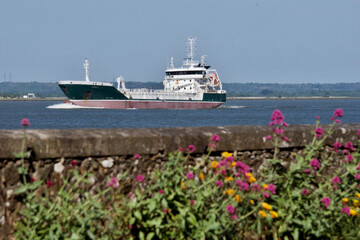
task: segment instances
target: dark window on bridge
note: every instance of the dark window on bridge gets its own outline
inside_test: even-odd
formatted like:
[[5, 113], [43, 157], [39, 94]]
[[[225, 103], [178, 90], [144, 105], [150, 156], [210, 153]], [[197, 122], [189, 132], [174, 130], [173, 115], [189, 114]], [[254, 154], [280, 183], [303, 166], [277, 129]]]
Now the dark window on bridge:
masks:
[[174, 72], [166, 72], [166, 75], [169, 75], [167, 76], [172, 75], [202, 75], [206, 73], [203, 71], [176, 71]]

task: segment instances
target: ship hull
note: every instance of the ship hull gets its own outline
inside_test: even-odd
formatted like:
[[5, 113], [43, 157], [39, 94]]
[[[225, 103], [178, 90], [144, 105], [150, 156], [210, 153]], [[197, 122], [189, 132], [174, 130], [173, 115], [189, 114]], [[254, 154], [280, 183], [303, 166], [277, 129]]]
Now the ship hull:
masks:
[[69, 100], [68, 102], [78, 106], [90, 108], [95, 108], [118, 109], [206, 109], [219, 107], [223, 102], [196, 101], [158, 101], [136, 100]]

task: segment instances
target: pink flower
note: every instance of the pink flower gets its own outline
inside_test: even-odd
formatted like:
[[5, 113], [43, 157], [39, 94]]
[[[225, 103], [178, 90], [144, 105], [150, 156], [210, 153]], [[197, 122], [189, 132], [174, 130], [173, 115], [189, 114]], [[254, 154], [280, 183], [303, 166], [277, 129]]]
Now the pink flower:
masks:
[[316, 138], [320, 138], [321, 137], [323, 133], [323, 129], [320, 127], [319, 127], [314, 130], [314, 131]]
[[285, 127], [288, 127], [288, 124], [284, 121], [282, 125]]
[[352, 143], [352, 141], [351, 143], [350, 141], [346, 143], [344, 147], [347, 149], [351, 150], [349, 151], [354, 151], [355, 149]]
[[164, 194], [164, 190], [162, 189], [160, 189], [159, 192], [160, 194]]
[[315, 170], [317, 170], [318, 169], [320, 165], [318, 160], [316, 159], [312, 159], [314, 160], [310, 161], [309, 165]]
[[273, 194], [276, 194], [276, 188], [274, 184], [270, 184], [264, 189], [269, 191]]
[[241, 181], [240, 184], [239, 188], [238, 189], [242, 191], [248, 191], [249, 189], [249, 184], [246, 182]]
[[348, 155], [346, 155], [346, 159], [350, 162], [354, 161], [353, 160], [353, 156], [350, 154]]
[[266, 192], [264, 192], [263, 195], [265, 198], [269, 198], [270, 196], [270, 194]]
[[119, 187], [118, 179], [116, 177], [112, 177], [108, 183], [107, 185], [110, 187], [116, 188]]
[[132, 157], [135, 159], [140, 159], [141, 157], [141, 155], [137, 153], [138, 154], [136, 154]]
[[337, 184], [341, 184], [340, 178], [337, 176], [335, 176], [331, 181], [331, 185]]
[[178, 151], [182, 152], [184, 150], [182, 149], [184, 148], [180, 147], [179, 146]]
[[350, 208], [347, 206], [346, 206], [340, 210], [342, 211], [340, 212], [347, 214], [349, 217], [350, 215]]
[[166, 209], [161, 210], [165, 213], [167, 213], [169, 211]]
[[320, 120], [320, 116], [316, 116], [316, 119], [319, 120]]
[[130, 229], [132, 229], [133, 227], [130, 223], [128, 227]]
[[334, 142], [333, 147], [335, 148], [339, 148], [337, 149], [341, 148], [341, 143], [339, 142]]
[[360, 170], [360, 162], [356, 168], [356, 170]]
[[52, 181], [50, 181], [50, 180], [46, 182], [47, 189], [48, 188], [49, 188], [53, 186], [54, 185]]
[[355, 176], [354, 177], [359, 180], [360, 180], [360, 174], [355, 174]]
[[326, 208], [328, 208], [329, 207], [331, 203], [331, 199], [327, 197], [324, 197], [321, 201]]
[[304, 173], [309, 174], [310, 172], [310, 170], [309, 169], [305, 169], [304, 172]]
[[232, 205], [228, 205], [226, 208], [226, 209], [232, 216], [234, 213], [234, 207]]
[[307, 195], [309, 193], [307, 189], [302, 189], [301, 194], [303, 195]]
[[289, 138], [285, 136], [283, 136], [283, 140], [287, 142], [289, 142]]
[[218, 187], [222, 187], [223, 185], [223, 183], [219, 180], [215, 182], [217, 183], [216, 184]]
[[144, 180], [144, 176], [140, 174], [136, 177], [136, 181], [141, 182], [145, 181]]
[[257, 184], [253, 184], [252, 187], [252, 191], [259, 191], [260, 189], [259, 185]]
[[194, 152], [195, 150], [195, 146], [193, 145], [189, 145], [186, 150], [188, 152]]
[[225, 160], [229, 162], [233, 162], [234, 161], [234, 157], [232, 156], [230, 156], [225, 159]]
[[281, 125], [284, 119], [285, 119], [283, 115], [280, 111], [281, 110], [276, 110], [278, 109], [274, 110], [271, 117], [271, 121], [276, 124], [279, 125]]
[[77, 166], [77, 161], [75, 160], [73, 160], [69, 163], [73, 166]]
[[357, 136], [360, 136], [360, 129], [358, 129]]
[[270, 135], [266, 136], [265, 139], [266, 141], [270, 140], [272, 136]]
[[208, 147], [215, 149], [216, 149], [216, 145], [212, 143], [210, 143], [209, 142]]
[[236, 214], [235, 216], [234, 214], [232, 217], [233, 220], [236, 220], [237, 218]]
[[25, 126], [24, 127], [30, 126], [30, 123], [28, 119], [27, 118], [23, 118], [21, 122], [21, 126]]
[[245, 174], [248, 172], [249, 172], [250, 169], [248, 165], [245, 164], [240, 161], [238, 161], [235, 166], [237, 167], [239, 172]]
[[194, 178], [194, 174], [190, 172], [186, 174], [187, 179], [192, 180]]
[[195, 204], [195, 201], [194, 200], [190, 200], [190, 204], [193, 205]]
[[219, 142], [220, 140], [220, 139], [219, 135], [215, 134], [211, 137], [211, 141]]
[[336, 109], [333, 114], [334, 117], [343, 117], [343, 110], [339, 108], [340, 109]]

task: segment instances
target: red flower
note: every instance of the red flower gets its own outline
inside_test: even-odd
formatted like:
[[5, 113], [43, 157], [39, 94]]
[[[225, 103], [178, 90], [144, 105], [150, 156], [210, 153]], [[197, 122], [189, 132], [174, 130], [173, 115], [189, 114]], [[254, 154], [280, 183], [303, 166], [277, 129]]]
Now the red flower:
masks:
[[48, 188], [49, 188], [53, 186], [54, 185], [52, 181], [50, 181], [50, 180], [46, 182], [47, 189]]
[[316, 137], [319, 138], [320, 138], [323, 133], [323, 130], [320, 126], [318, 129], [317, 127], [314, 131]]
[[136, 181], [141, 182], [143, 182], [144, 178], [144, 176], [140, 174], [136, 177]]
[[32, 183], [36, 181], [36, 179], [32, 177], [30, 180], [30, 183]]
[[75, 160], [73, 160], [69, 163], [73, 166], [77, 166], [77, 161]]
[[339, 108], [340, 109], [336, 109], [333, 114], [334, 117], [343, 117], [343, 110]]

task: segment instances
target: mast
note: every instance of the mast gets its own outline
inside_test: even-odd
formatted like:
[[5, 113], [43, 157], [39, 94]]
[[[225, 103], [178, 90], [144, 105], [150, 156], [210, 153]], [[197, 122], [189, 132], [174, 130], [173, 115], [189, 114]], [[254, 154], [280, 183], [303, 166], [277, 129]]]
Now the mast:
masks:
[[89, 63], [86, 57], [84, 64], [83, 65], [85, 72], [85, 81], [89, 82]]

